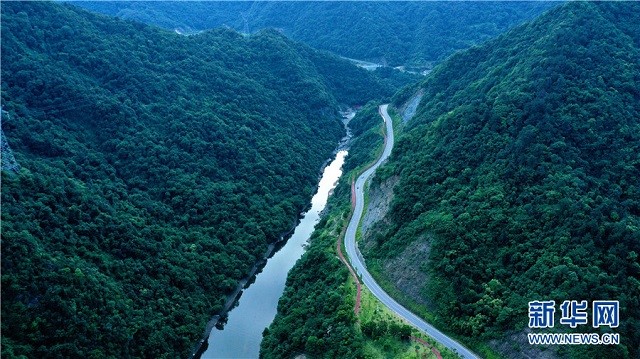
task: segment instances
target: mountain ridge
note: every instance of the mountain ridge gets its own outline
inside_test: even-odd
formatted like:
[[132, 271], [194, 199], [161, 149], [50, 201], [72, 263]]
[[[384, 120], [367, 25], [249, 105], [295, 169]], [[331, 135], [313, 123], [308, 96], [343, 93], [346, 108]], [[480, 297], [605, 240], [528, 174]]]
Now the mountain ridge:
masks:
[[128, 2], [82, 2], [77, 5], [96, 11], [153, 24], [171, 29], [178, 28], [194, 31], [222, 26], [226, 26], [248, 33], [267, 27], [278, 29], [291, 38], [304, 42], [313, 47], [334, 52], [343, 56], [389, 64], [393, 66], [403, 65], [427, 67], [442, 60], [452, 53], [488, 39], [526, 19], [530, 19], [554, 5], [546, 3], [520, 3], [472, 4], [403, 2], [379, 3], [338, 3], [332, 2], [286, 3], [253, 2], [241, 3], [219, 3], [193, 2], [186, 6], [177, 2], [162, 4]]
[[2, 102], [11, 119], [3, 117], [2, 128], [22, 169], [13, 173], [2, 170], [2, 357], [187, 357], [200, 337], [208, 320], [222, 308], [227, 295], [282, 234], [289, 230], [313, 194], [320, 168], [345, 134], [338, 112], [340, 106], [355, 105], [370, 98], [389, 96], [395, 88], [344, 60], [290, 41], [278, 33], [267, 31], [247, 37], [225, 28], [187, 37], [138, 23], [109, 18], [68, 5], [51, 2], [2, 2]]
[[[564, 352], [571, 357], [634, 357], [637, 353], [637, 299], [639, 268], [633, 254], [638, 252], [638, 187], [632, 183], [639, 170], [638, 106], [640, 70], [638, 63], [637, 31], [627, 25], [637, 23], [637, 4], [570, 3], [562, 6], [483, 45], [455, 54], [432, 72], [421, 86], [425, 94], [415, 117], [409, 121], [384, 176], [399, 175], [401, 180], [395, 189], [391, 210], [386, 218], [387, 228], [381, 228], [366, 241], [376, 246], [365, 255], [374, 263], [390, 261], [417, 238], [430, 238], [429, 266], [413, 265], [431, 278], [422, 287], [425, 299], [438, 304], [435, 312], [440, 326], [472, 338], [500, 337], [504, 331], [525, 329], [527, 301], [539, 300], [596, 300], [604, 297], [619, 300], [629, 318], [619, 329], [623, 342], [619, 347], [574, 347]], [[412, 92], [407, 90], [394, 99], [398, 107]]]

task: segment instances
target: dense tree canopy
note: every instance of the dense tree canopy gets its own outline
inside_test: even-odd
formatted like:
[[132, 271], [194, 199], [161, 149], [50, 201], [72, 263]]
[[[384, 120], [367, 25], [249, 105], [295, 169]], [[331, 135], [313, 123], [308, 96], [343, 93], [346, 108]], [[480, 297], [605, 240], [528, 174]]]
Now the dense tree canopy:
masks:
[[344, 132], [337, 113], [338, 104], [362, 104], [371, 97], [389, 96], [394, 88], [346, 61], [294, 43], [272, 30], [246, 37], [226, 28], [188, 37], [136, 23], [108, 18], [55, 2], [2, 2], [2, 103], [9, 116], [3, 116], [2, 128], [22, 169], [2, 173], [2, 356], [115, 358], [132, 357], [186, 357], [199, 338], [209, 317], [221, 309], [227, 296], [271, 244], [290, 229], [313, 192], [322, 163], [328, 158]]
[[304, 354], [314, 358], [362, 358], [364, 353], [365, 337], [357, 322], [354, 312], [355, 293], [347, 268], [339, 259], [336, 252], [336, 241], [348, 221], [351, 208], [351, 187], [350, 178], [356, 174], [356, 168], [375, 159], [377, 154], [371, 150], [383, 145], [383, 138], [380, 132], [381, 123], [375, 103], [370, 103], [361, 109], [349, 125], [353, 132], [354, 140], [351, 144], [343, 169], [344, 173], [334, 192], [328, 201], [324, 217], [318, 225], [309, 241], [310, 245], [305, 253], [288, 274], [286, 289], [279, 302], [277, 314], [273, 322], [263, 334], [264, 338], [261, 344], [260, 356], [264, 358], [282, 358], [293, 357], [298, 354]]
[[[617, 331], [622, 341], [620, 346], [574, 346], [565, 349], [575, 358], [634, 358], [640, 355], [640, 268], [638, 257], [640, 250], [640, 66], [640, 8], [637, 3], [570, 3], [479, 47], [455, 55], [436, 69], [423, 84], [424, 97], [417, 113], [398, 142], [386, 172], [400, 176], [386, 228], [379, 228], [375, 248], [367, 256], [385, 261], [396, 257], [412, 240], [430, 241], [431, 250], [427, 265], [420, 267], [431, 276], [423, 291], [435, 306], [440, 326], [469, 337], [500, 337], [507, 331], [520, 330], [527, 326], [527, 302], [535, 300], [619, 300], [623, 318]], [[581, 331], [599, 331], [588, 326]], [[396, 100], [401, 103], [406, 93]]]
[[[352, 290], [346, 283], [348, 276], [348, 270], [335, 254], [335, 231], [339, 231], [345, 221], [341, 215], [342, 211], [333, 211], [334, 216], [331, 221], [324, 220], [317, 227], [307, 251], [290, 272], [287, 279], [287, 287], [278, 304], [278, 313], [274, 321], [263, 333], [264, 338], [261, 344], [260, 357], [265, 358], [287, 358], [302, 354], [312, 357], [335, 358], [362, 358], [363, 337], [356, 327], [356, 320], [353, 310], [353, 301]], [[342, 196], [343, 201], [348, 196]], [[342, 186], [348, 188], [348, 184]]]
[[495, 3], [447, 2], [305, 2], [141, 2], [137, 1], [125, 2], [94, 1], [76, 3], [86, 8], [124, 18], [134, 19], [171, 29], [180, 29], [184, 31], [195, 31], [223, 26], [228, 26], [247, 33], [269, 27], [279, 29], [292, 38], [306, 43], [316, 48], [328, 50], [346, 57], [385, 62], [391, 65], [414, 65], [423, 66], [443, 59], [457, 50], [464, 49], [495, 36], [519, 23], [532, 18], [555, 4], [547, 2], [499, 2]]

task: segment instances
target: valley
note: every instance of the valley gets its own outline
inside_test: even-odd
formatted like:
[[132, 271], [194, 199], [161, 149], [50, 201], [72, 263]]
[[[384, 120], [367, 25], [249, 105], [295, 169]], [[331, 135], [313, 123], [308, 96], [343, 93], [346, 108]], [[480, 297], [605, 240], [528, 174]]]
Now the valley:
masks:
[[3, 132], [21, 170], [2, 172], [2, 357], [187, 357], [205, 329], [208, 320], [223, 309], [226, 299], [270, 246], [291, 230], [314, 192], [319, 171], [344, 134], [338, 109], [372, 98], [392, 95], [395, 86], [336, 57], [290, 41], [278, 33], [267, 31], [247, 37], [222, 29], [187, 37], [138, 23], [124, 22], [52, 2], [2, 2], [2, 80]]
[[[636, 358], [640, 353], [640, 74], [640, 7], [634, 2], [505, 3], [249, 2], [1, 2], [1, 232], [2, 358], [186, 358], [204, 352], [203, 339], [215, 325], [204, 357], [317, 358], [547, 358], [551, 359]], [[530, 335], [619, 336], [621, 342], [608, 345], [533, 344]], [[320, 186], [328, 202], [308, 211], [323, 169], [336, 156], [341, 175]], [[595, 305], [613, 305], [616, 321], [606, 324]], [[358, 109], [346, 129], [341, 116], [350, 108]], [[352, 275], [337, 253], [344, 253], [357, 275]], [[540, 314], [540, 304], [555, 306], [555, 312]]]
[[376, 162], [358, 177], [353, 188], [355, 192], [355, 204], [352, 215], [344, 236], [345, 247], [351, 263], [359, 277], [366, 286], [381, 303], [389, 308], [399, 316], [415, 327], [423, 331], [439, 343], [456, 352], [464, 358], [471, 359], [479, 358], [474, 353], [453, 339], [445, 335], [398, 303], [382, 289], [367, 270], [365, 262], [358, 248], [356, 237], [361, 221], [364, 209], [364, 193], [367, 182], [379, 167], [390, 155], [394, 144], [393, 121], [388, 113], [388, 104], [379, 106], [379, 112], [385, 124], [385, 133], [384, 150]]

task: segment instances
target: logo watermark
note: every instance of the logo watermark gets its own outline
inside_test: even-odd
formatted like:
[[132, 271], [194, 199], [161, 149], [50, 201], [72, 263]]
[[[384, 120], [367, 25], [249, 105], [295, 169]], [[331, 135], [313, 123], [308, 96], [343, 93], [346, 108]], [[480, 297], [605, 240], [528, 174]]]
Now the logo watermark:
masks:
[[528, 340], [530, 345], [616, 345], [620, 343], [620, 337], [618, 333], [605, 333], [601, 334], [595, 333], [528, 333]]
[[[580, 301], [574, 300], [565, 300], [559, 306], [561, 315], [559, 320], [560, 324], [574, 329], [589, 324], [589, 314], [591, 314], [591, 328], [597, 328], [602, 327], [617, 328], [619, 324], [619, 301], [609, 300], [595, 300], [591, 302], [591, 311], [589, 311], [589, 303], [585, 300]], [[531, 345], [616, 345], [620, 343], [619, 333], [528, 333], [528, 340]], [[535, 329], [554, 328], [556, 309], [556, 301], [532, 301], [528, 303], [529, 328]]]

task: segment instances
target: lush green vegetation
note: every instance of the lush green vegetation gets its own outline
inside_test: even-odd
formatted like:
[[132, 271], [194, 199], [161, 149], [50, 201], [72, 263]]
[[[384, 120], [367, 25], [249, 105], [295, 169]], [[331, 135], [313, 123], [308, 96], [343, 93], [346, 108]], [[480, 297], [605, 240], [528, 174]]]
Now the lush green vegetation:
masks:
[[360, 358], [363, 354], [363, 337], [357, 328], [353, 308], [355, 299], [353, 284], [349, 282], [349, 271], [338, 258], [335, 249], [336, 240], [348, 219], [348, 183], [342, 182], [341, 208], [334, 208], [331, 215], [326, 217], [317, 225], [307, 250], [288, 275], [286, 289], [278, 304], [278, 312], [274, 321], [263, 333], [264, 338], [261, 344], [260, 356], [264, 358], [290, 358], [302, 353], [314, 358], [324, 357], [331, 358]]
[[534, 17], [555, 4], [547, 2], [501, 2], [497, 3], [443, 2], [193, 2], [94, 2], [78, 2], [77, 5], [123, 18], [130, 18], [168, 28], [189, 32], [223, 26], [228, 26], [247, 33], [268, 27], [282, 30], [286, 35], [320, 49], [324, 49], [348, 57], [386, 62], [392, 65], [411, 65], [424, 66], [443, 59], [454, 52], [489, 39], [521, 22]]
[[[433, 71], [422, 85], [425, 94], [417, 113], [398, 142], [385, 173], [401, 176], [387, 221], [391, 224], [374, 236], [377, 246], [367, 255], [375, 261], [396, 257], [411, 241], [431, 238], [429, 265], [421, 268], [431, 276], [422, 291], [436, 307], [436, 321], [442, 328], [468, 337], [488, 339], [519, 331], [528, 326], [527, 302], [535, 300], [620, 300], [620, 328], [593, 329], [589, 323], [574, 331], [613, 331], [621, 334], [621, 346], [564, 346], [559, 353], [577, 358], [636, 358], [640, 353], [640, 186], [640, 93], [637, 86], [640, 80], [640, 6], [636, 3], [580, 3], [568, 3], [486, 44], [455, 55]], [[556, 330], [571, 330], [557, 322], [561, 314], [556, 310]]]
[[384, 137], [384, 131], [378, 111], [379, 102], [372, 102], [359, 109], [356, 115], [349, 123], [353, 138], [352, 146], [350, 146], [349, 154], [343, 167], [344, 173], [353, 176], [354, 180], [357, 173], [356, 169], [369, 164], [377, 159], [376, 149], [380, 149], [383, 143]]
[[[350, 179], [359, 173], [364, 165], [373, 162], [379, 153], [374, 149], [382, 147], [382, 123], [375, 103], [370, 103], [361, 110], [350, 123], [355, 136], [343, 169], [345, 173], [329, 201], [325, 215], [314, 231], [307, 251], [289, 273], [285, 292], [280, 300], [276, 318], [269, 328], [265, 330], [261, 350], [261, 358], [285, 358], [303, 354], [313, 358], [348, 358], [417, 357], [431, 353], [430, 347], [410, 341], [410, 336], [421, 336], [415, 330], [403, 323], [389, 311], [385, 309], [368, 291], [364, 289], [360, 313], [356, 318], [354, 311], [356, 289], [353, 280], [344, 264], [339, 260], [336, 251], [336, 242], [339, 237], [342, 244], [342, 233], [348, 222], [351, 209], [350, 202]], [[439, 349], [445, 358], [457, 358], [455, 354], [438, 345], [426, 336], [425, 341]]]
[[[374, 121], [376, 113], [376, 104], [369, 104], [349, 123], [355, 135], [349, 154], [343, 167], [344, 173], [327, 205], [325, 217], [321, 220], [309, 241], [310, 245], [303, 256], [289, 273], [287, 280], [287, 286], [278, 306], [278, 312], [274, 321], [264, 333], [264, 338], [261, 345], [261, 357], [270, 358], [291, 357], [302, 353], [315, 357], [363, 358], [365, 338], [356, 322], [354, 311], [355, 287], [347, 269], [339, 259], [336, 252], [336, 241], [347, 224], [350, 211], [350, 172], [359, 166], [375, 159], [371, 149], [382, 144], [380, 135], [374, 135], [380, 128]], [[370, 132], [372, 136], [363, 136]]]
[[246, 37], [226, 28], [188, 37], [139, 24], [87, 13], [75, 7], [48, 2], [2, 2], [2, 102], [11, 119], [3, 118], [2, 127], [22, 168], [18, 173], [2, 172], [2, 357], [83, 357], [92, 358], [153, 357], [186, 357], [201, 335], [208, 318], [222, 308], [226, 297], [257, 259], [261, 259], [268, 245], [290, 229], [314, 191], [320, 166], [330, 155], [343, 131], [336, 111], [339, 104], [358, 104], [392, 94], [393, 88], [343, 60], [294, 43], [272, 30]]
[[432, 338], [413, 327], [408, 325], [389, 309], [381, 304], [365, 287], [362, 294], [362, 307], [358, 319], [365, 339], [364, 358], [392, 358], [403, 359], [436, 358], [431, 348], [436, 350], [445, 359], [460, 359], [459, 355], [438, 343]]

